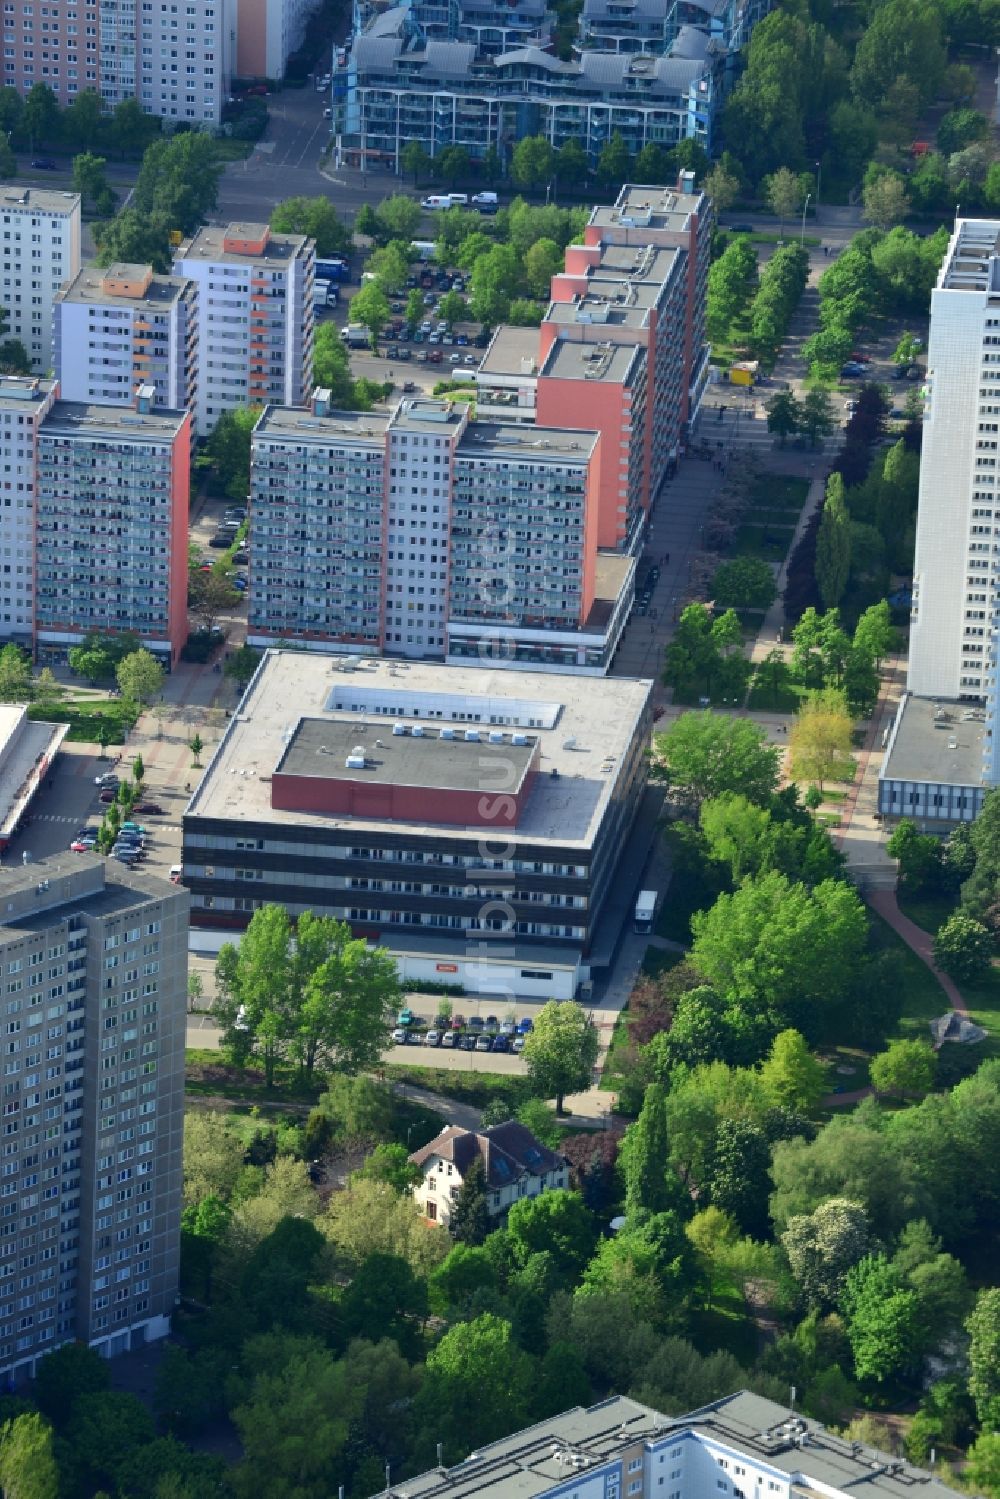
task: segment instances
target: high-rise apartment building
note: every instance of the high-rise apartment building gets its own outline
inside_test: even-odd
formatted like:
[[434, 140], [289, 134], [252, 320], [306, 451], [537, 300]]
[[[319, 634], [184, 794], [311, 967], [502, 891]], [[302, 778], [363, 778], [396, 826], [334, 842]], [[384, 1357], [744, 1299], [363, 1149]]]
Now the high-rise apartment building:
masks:
[[932, 297], [925, 394], [908, 678], [908, 690], [920, 696], [984, 701], [988, 691], [987, 666], [992, 632], [1000, 603], [1000, 491], [1000, 221], [958, 220]]
[[633, 565], [623, 558], [598, 556], [599, 440], [597, 433], [469, 421], [468, 407], [426, 399], [403, 400], [391, 415], [332, 411], [328, 391], [317, 391], [309, 410], [268, 407], [255, 428], [252, 447], [248, 640], [257, 646], [288, 639], [319, 649], [341, 646], [367, 654], [383, 651], [416, 659], [487, 659], [502, 666], [606, 672], [629, 610]]
[[176, 409], [195, 406], [198, 330], [195, 283], [183, 278], [155, 274], [149, 265], [116, 264], [104, 270], [92, 266], [82, 270], [57, 296], [54, 311], [53, 340], [54, 366], [62, 400], [87, 403], [131, 405], [140, 386], [153, 385], [158, 405]]
[[236, 29], [237, 37], [235, 74], [242, 78], [283, 78], [290, 56], [301, 46], [310, 13], [315, 9], [315, 0], [236, 0]]
[[178, 1288], [182, 1165], [188, 892], [122, 868], [94, 856], [74, 854], [0, 870], [0, 963], [5, 1051], [0, 1200], [0, 1370], [30, 1374], [38, 1358], [67, 1341], [80, 1340], [112, 1355], [166, 1335]]
[[4, 15], [4, 85], [14, 88], [24, 97], [36, 83], [44, 83], [51, 89], [62, 107], [70, 104], [80, 92], [99, 89], [99, 0], [52, 0], [44, 7], [33, 4], [16, 4], [9, 0]]
[[131, 413], [115, 407], [56, 401], [38, 431], [36, 518], [36, 641], [39, 660], [59, 660], [90, 631], [135, 631], [148, 649], [170, 663], [176, 660], [187, 636], [188, 522], [191, 439], [189, 412], [156, 408], [152, 387], [141, 387]]
[[208, 434], [224, 411], [265, 404], [302, 405], [312, 389], [314, 309], [313, 296], [315, 244], [303, 236], [274, 234], [266, 224], [232, 224], [227, 227], [205, 226], [176, 251], [174, 275], [193, 281], [197, 286], [199, 335], [195, 418], [198, 435]]
[[0, 481], [0, 639], [31, 648], [34, 629], [34, 601], [37, 445], [39, 428], [55, 400], [56, 384], [50, 380], [4, 376], [0, 377], [0, 461], [3, 471]]
[[235, 15], [232, 0], [186, 0], [183, 5], [167, 0], [99, 0], [100, 34], [100, 94], [108, 110], [126, 99], [137, 99], [147, 114], [203, 126], [220, 124], [233, 66]]
[[8, 337], [22, 341], [35, 372], [47, 374], [51, 365], [51, 334], [55, 299], [62, 286], [79, 273], [81, 252], [81, 199], [76, 193], [4, 186], [0, 188], [0, 302], [7, 310]]

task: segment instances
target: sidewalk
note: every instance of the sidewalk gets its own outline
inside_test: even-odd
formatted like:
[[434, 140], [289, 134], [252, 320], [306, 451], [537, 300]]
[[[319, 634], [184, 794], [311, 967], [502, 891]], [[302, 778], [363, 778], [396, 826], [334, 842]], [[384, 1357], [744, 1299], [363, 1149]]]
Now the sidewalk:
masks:
[[933, 938], [900, 911], [895, 890], [874, 890], [866, 893], [865, 899], [875, 912], [883, 918], [921, 960], [926, 964], [940, 984], [948, 1000], [949, 1006], [962, 1016], [968, 1018], [969, 1011], [954, 981], [935, 966], [933, 959]]

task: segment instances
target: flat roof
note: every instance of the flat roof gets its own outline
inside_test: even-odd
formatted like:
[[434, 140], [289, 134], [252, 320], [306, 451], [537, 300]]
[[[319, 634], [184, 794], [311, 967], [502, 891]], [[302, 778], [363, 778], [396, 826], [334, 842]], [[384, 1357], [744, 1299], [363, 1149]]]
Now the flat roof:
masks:
[[[817, 1484], [841, 1493], [860, 1489], [887, 1499], [904, 1499], [917, 1483], [929, 1499], [954, 1499], [955, 1491], [927, 1472], [872, 1448], [831, 1435], [820, 1423], [792, 1415], [786, 1407], [743, 1390], [683, 1416], [669, 1417], [626, 1397], [614, 1396], [587, 1409], [577, 1407], [482, 1447], [452, 1468], [436, 1468], [392, 1486], [392, 1499], [473, 1499], [529, 1499], [553, 1491], [565, 1492], [574, 1482], [584, 1486], [604, 1464], [619, 1461], [626, 1451], [664, 1446], [690, 1438], [749, 1458], [789, 1479], [793, 1493], [818, 1496]], [[684, 1499], [700, 1485], [694, 1477], [680, 1480]]]
[[[327, 781], [346, 781], [427, 788], [437, 790], [476, 790], [499, 773], [501, 767], [513, 766], [515, 777], [503, 780], [505, 787], [513, 793], [521, 786], [533, 755], [538, 735], [524, 735], [529, 744], [513, 745], [510, 731], [504, 734], [500, 743], [490, 743], [485, 735], [472, 741], [444, 738], [436, 725], [423, 725], [420, 736], [393, 733], [393, 725], [383, 719], [353, 715], [336, 719], [301, 718], [274, 773]], [[364, 766], [350, 766], [347, 762], [356, 750], [363, 751]]]
[[21, 376], [1, 375], [0, 380], [0, 406], [16, 408], [22, 411], [26, 408], [38, 406], [45, 401], [55, 385], [55, 380], [29, 376]]
[[309, 242], [306, 236], [282, 234], [271, 232], [261, 253], [239, 253], [224, 248], [225, 240], [242, 229], [250, 236], [263, 230], [265, 226], [229, 224], [224, 226], [216, 225], [204, 225], [187, 241], [177, 248], [174, 255], [174, 264], [189, 259], [202, 259], [207, 261], [239, 265], [256, 264], [273, 266], [292, 261], [304, 253]]
[[468, 414], [467, 404], [424, 396], [402, 398], [392, 413], [389, 425], [392, 430], [399, 430], [441, 434], [446, 431], [454, 431], [466, 421]]
[[43, 420], [40, 429], [40, 436], [60, 436], [68, 434], [90, 436], [112, 436], [118, 439], [163, 438], [175, 435], [188, 415], [187, 411], [167, 408], [156, 408], [150, 412], [141, 414], [129, 408], [85, 402], [74, 402], [57, 400]]
[[[530, 377], [537, 375], [539, 364], [539, 329], [500, 324], [496, 329], [483, 359], [478, 368], [480, 373], [488, 374]], [[524, 361], [530, 361], [532, 368], [528, 370], [524, 368]]]
[[937, 289], [997, 293], [998, 289], [997, 259], [1000, 255], [1000, 219], [960, 219], [956, 221], [937, 281]]
[[601, 551], [597, 553], [595, 568], [595, 597], [608, 600], [617, 600], [629, 577], [635, 570], [635, 559], [621, 554]]
[[645, 227], [676, 232], [681, 232], [688, 228], [691, 215], [699, 210], [705, 202], [705, 195], [700, 191], [688, 193], [653, 185], [625, 184], [614, 206], [596, 206], [588, 223], [598, 227]]
[[322, 416], [315, 415], [309, 408], [269, 405], [261, 413], [254, 429], [254, 435], [279, 440], [311, 441], [326, 445], [341, 440], [352, 442], [370, 442], [381, 448], [390, 419], [388, 413], [345, 411], [335, 409]]
[[634, 376], [641, 355], [639, 346], [597, 339], [581, 342], [565, 338], [557, 338], [553, 343], [542, 367], [542, 375], [563, 379], [625, 384]]
[[[449, 723], [456, 729], [480, 728], [482, 754], [492, 726], [538, 738], [541, 752], [540, 770], [527, 797], [514, 835], [519, 841], [590, 847], [613, 798], [621, 764], [644, 717], [652, 689], [652, 681], [514, 672], [482, 666], [457, 666], [379, 658], [343, 658], [309, 652], [268, 650], [185, 812], [185, 831], [196, 831], [199, 819], [380, 831], [391, 825], [440, 836], [440, 826], [272, 808], [270, 778], [296, 732], [300, 718], [349, 726], [378, 718], [383, 742], [390, 741], [394, 721], [417, 722], [430, 729]], [[479, 840], [483, 830], [455, 828], [447, 836]], [[491, 725], [491, 717], [518, 720]]]
[[0, 188], [0, 212], [18, 211], [68, 215], [80, 207], [81, 200], [80, 193], [31, 187], [18, 187], [4, 183]]
[[457, 456], [472, 458], [486, 458], [493, 457], [529, 459], [533, 462], [557, 461], [564, 464], [567, 460], [585, 463], [596, 446], [599, 436], [595, 430], [554, 428], [526, 424], [477, 421], [469, 424], [458, 443]]
[[[36, 890], [39, 900], [35, 910], [0, 920], [0, 932], [12, 937], [46, 928], [62, 918], [60, 910], [69, 915], [80, 912], [95, 916], [111, 915], [120, 910], [126, 910], [151, 899], [184, 898], [186, 892], [163, 878], [126, 867], [118, 861], [94, 854], [72, 854], [67, 852], [50, 855], [27, 864], [13, 863], [0, 869], [0, 900]], [[92, 876], [88, 889], [80, 876]], [[64, 877], [69, 877], [66, 890], [61, 889]], [[38, 887], [47, 881], [49, 889], [40, 891]]]
[[982, 784], [987, 728], [986, 713], [967, 702], [919, 697], [908, 694], [903, 700], [892, 733], [889, 751], [880, 773], [880, 779], [938, 783], [950, 785], [977, 786]]
[[83, 269], [58, 294], [56, 301], [124, 307], [169, 307], [179, 300], [192, 285], [190, 278], [154, 274], [143, 296], [127, 296], [110, 293], [105, 284], [107, 278], [140, 281], [148, 274], [149, 266], [118, 264], [104, 269], [90, 266]]

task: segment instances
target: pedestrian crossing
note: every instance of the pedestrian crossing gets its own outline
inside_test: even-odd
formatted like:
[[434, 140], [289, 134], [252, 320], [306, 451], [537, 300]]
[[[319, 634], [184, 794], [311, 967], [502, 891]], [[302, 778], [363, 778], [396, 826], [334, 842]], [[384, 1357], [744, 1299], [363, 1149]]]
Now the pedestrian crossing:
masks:
[[[85, 813], [74, 816], [47, 813], [31, 814], [31, 821], [35, 823], [52, 823], [68, 825], [77, 828], [85, 825], [91, 816], [97, 819], [97, 812], [91, 814]], [[144, 823], [151, 835], [155, 833], [175, 833], [180, 834], [183, 830], [181, 825], [156, 821]]]

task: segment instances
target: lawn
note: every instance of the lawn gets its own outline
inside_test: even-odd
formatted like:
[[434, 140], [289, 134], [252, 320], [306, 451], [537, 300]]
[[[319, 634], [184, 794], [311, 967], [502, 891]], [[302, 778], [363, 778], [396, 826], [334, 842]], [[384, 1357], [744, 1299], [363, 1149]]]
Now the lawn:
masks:
[[777, 510], [800, 513], [808, 494], [809, 481], [801, 478], [771, 473], [762, 473], [756, 477], [750, 491], [749, 500], [751, 507], [756, 511]]
[[942, 1015], [948, 1007], [947, 999], [938, 981], [928, 967], [876, 913], [869, 908], [873, 947], [878, 951], [886, 951], [892, 954], [896, 977], [902, 998], [902, 1013], [897, 1030], [899, 1035], [909, 1039], [928, 1039], [927, 1025], [931, 1018]]
[[134, 705], [122, 699], [80, 698], [37, 700], [28, 707], [28, 716], [30, 720], [57, 723], [68, 723], [70, 727], [67, 739], [71, 742], [101, 744], [101, 728], [105, 730], [105, 742], [109, 744], [122, 743], [139, 716]]
[[758, 1354], [758, 1331], [749, 1315], [747, 1305], [741, 1290], [731, 1283], [721, 1280], [713, 1288], [712, 1308], [695, 1309], [690, 1316], [690, 1339], [698, 1351], [706, 1355], [721, 1349], [728, 1351], [745, 1367], [752, 1365]]
[[759, 667], [751, 686], [748, 705], [751, 710], [769, 711], [792, 715], [798, 713], [801, 700], [807, 690], [800, 684], [789, 682], [779, 687], [776, 693], [770, 685], [760, 685], [758, 679]]
[[662, 974], [669, 971], [683, 961], [685, 954], [677, 951], [659, 949], [653, 946], [648, 946], [644, 955], [641, 966], [642, 973], [651, 978], [657, 978]]
[[754, 556], [770, 562], [779, 562], [784, 559], [794, 534], [794, 524], [778, 527], [753, 523], [745, 523], [737, 529], [735, 540], [735, 555]]
[[903, 914], [930, 934], [935, 935], [940, 927], [954, 912], [956, 905], [955, 896], [923, 894], [913, 896], [900, 887], [897, 892], [898, 905]]
[[[507, 1073], [500, 1074], [431, 1067], [419, 1064], [411, 1066], [406, 1064], [388, 1064], [381, 1070], [389, 1082], [402, 1081], [424, 1089], [429, 1092], [480, 1108], [484, 1107], [499, 1095], [517, 1105], [531, 1096], [529, 1085], [525, 1077]], [[475, 1054], [470, 1053], [470, 1062]]]
[[623, 1012], [616, 1017], [612, 1038], [603, 1064], [599, 1088], [602, 1091], [618, 1092], [625, 1080], [625, 1069], [624, 1064], [629, 1046], [629, 1017]]

